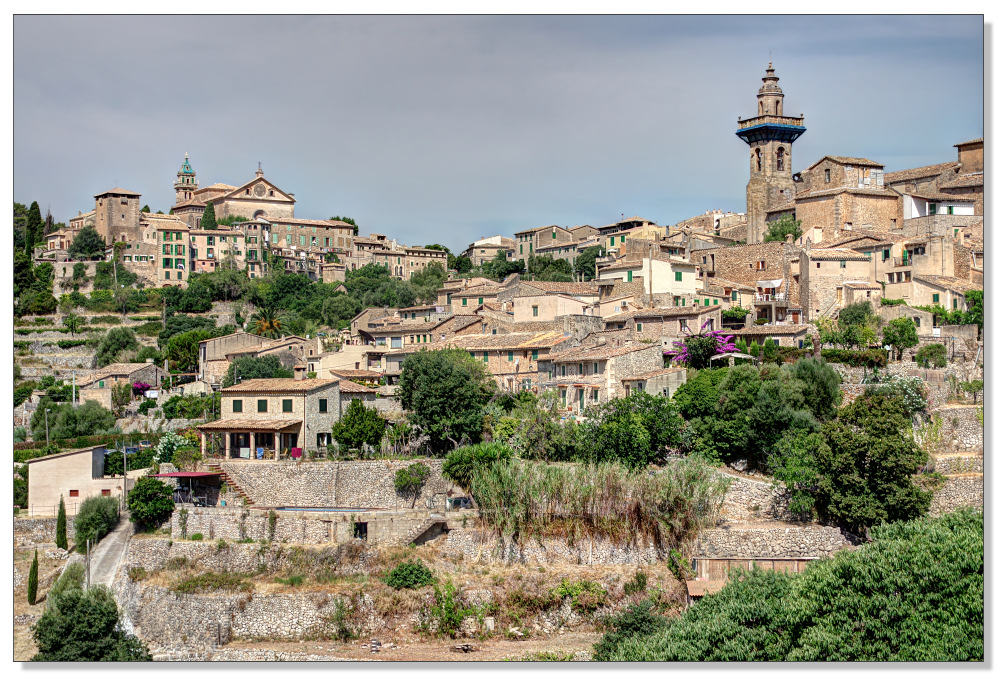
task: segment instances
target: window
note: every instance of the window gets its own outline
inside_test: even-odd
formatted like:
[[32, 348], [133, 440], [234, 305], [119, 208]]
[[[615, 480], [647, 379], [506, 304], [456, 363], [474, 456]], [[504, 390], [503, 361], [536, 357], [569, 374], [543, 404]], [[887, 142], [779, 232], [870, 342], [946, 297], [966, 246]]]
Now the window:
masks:
[[478, 303], [479, 305], [483, 305], [483, 298], [481, 297], [478, 298]]
[[830, 183], [831, 181], [831, 172], [829, 168], [824, 171], [825, 183]]
[[484, 351], [483, 354], [483, 361], [484, 363], [488, 363], [488, 352]]
[[713, 305], [718, 305], [719, 303], [718, 299], [713, 299]]
[[613, 235], [610, 239], [610, 245], [613, 246], [615, 245], [615, 238]]
[[913, 317], [913, 320], [916, 327], [920, 327], [921, 325], [921, 321], [919, 317]]
[[642, 324], [637, 322], [636, 327], [637, 332], [642, 332]]
[[168, 255], [172, 253], [171, 249], [171, 245], [164, 243], [163, 246], [163, 254]]
[[628, 271], [627, 274], [627, 280], [628, 282], [632, 282], [633, 280], [633, 271]]
[[566, 375], [566, 367], [567, 366], [563, 365], [561, 367], [561, 375], [564, 376]]
[[79, 490], [75, 489], [70, 489], [69, 492], [70, 497], [79, 497]]
[[292, 412], [292, 399], [282, 399], [282, 413], [288, 413]]
[[462, 301], [462, 306], [467, 306], [467, 298], [463, 298]]
[[838, 266], [842, 269], [846, 268], [846, 260], [842, 260], [838, 262], [840, 263], [840, 266]]
[[511, 362], [513, 361], [513, 352], [514, 351], [510, 350], [508, 352], [508, 361]]
[[300, 246], [306, 247], [306, 236], [304, 235], [300, 235]]
[[676, 271], [675, 274], [675, 282], [681, 282], [682, 280], [682, 272], [680, 271]]
[[932, 202], [928, 204], [928, 215], [935, 215], [937, 211], [937, 204]]
[[111, 489], [102, 489], [101, 492], [102, 497], [110, 497], [111, 493]]
[[953, 298], [953, 309], [957, 309], [958, 307], [958, 302], [957, 298]]
[[538, 307], [539, 306], [536, 305], [532, 306], [532, 316], [534, 317], [538, 317], [539, 313], [538, 312]]
[[538, 350], [536, 349], [537, 350], [532, 350], [531, 356], [531, 360], [537, 361], [538, 357]]
[[243, 401], [235, 398], [232, 402], [232, 413], [242, 413], [243, 410], [242, 405]]
[[784, 155], [785, 151], [784, 148], [779, 147], [776, 153], [776, 171], [784, 171]]
[[168, 280], [170, 279], [170, 272], [171, 271], [167, 270], [165, 271], [164, 272], [164, 278]]
[[554, 229], [552, 232], [552, 239], [556, 239], [556, 232]]
[[266, 413], [268, 409], [268, 403], [266, 399], [259, 399], [257, 402], [257, 413]]
[[761, 260], [757, 262], [757, 270], [766, 270], [766, 260]]
[[932, 302], [936, 304], [939, 303], [940, 299], [940, 294], [936, 293], [932, 295]]
[[820, 268], [821, 267], [821, 263], [819, 262], [817, 262], [816, 265], [817, 268]]
[[884, 261], [889, 259], [891, 250], [889, 249], [883, 249], [882, 252], [882, 260]]
[[738, 292], [734, 289], [731, 293], [731, 300], [733, 301], [737, 301], [738, 299]]

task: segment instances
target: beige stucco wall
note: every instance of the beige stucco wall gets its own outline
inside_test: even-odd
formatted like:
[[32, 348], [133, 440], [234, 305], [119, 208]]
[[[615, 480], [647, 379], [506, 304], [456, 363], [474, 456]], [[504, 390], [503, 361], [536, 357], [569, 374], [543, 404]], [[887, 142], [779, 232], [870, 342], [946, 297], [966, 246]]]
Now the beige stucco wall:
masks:
[[[58, 507], [60, 496], [63, 496], [68, 514], [74, 514], [82, 501], [91, 496], [100, 496], [103, 490], [109, 490], [112, 497], [120, 497], [124, 487], [122, 477], [103, 477], [104, 447], [88, 451], [78, 452], [38, 459], [29, 462], [29, 509], [32, 514], [43, 514], [49, 511], [55, 516]], [[78, 496], [70, 497], [71, 489], [79, 492]]]
[[[551, 321], [557, 316], [571, 314], [584, 314], [584, 309], [591, 305], [575, 299], [560, 295], [541, 295], [537, 296], [520, 296], [513, 299], [514, 322]], [[534, 314], [533, 307], [538, 307], [538, 315]]]

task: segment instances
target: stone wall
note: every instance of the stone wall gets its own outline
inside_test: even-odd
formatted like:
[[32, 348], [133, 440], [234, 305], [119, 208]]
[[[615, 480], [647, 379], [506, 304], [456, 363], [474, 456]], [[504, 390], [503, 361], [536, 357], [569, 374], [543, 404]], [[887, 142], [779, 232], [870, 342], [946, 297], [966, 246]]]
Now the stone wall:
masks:
[[950, 476], [946, 478], [946, 483], [935, 495], [929, 510], [930, 515], [935, 516], [965, 507], [971, 507], [982, 510], [984, 503], [984, 480], [982, 474], [972, 476]]
[[788, 510], [788, 497], [784, 488], [774, 485], [771, 481], [754, 479], [726, 474], [725, 476], [733, 480], [726, 492], [720, 512], [720, 521], [729, 523], [756, 522], [768, 520], [795, 521], [799, 518]]
[[854, 543], [849, 537], [838, 528], [813, 525], [801, 526], [786, 525], [785, 527], [764, 527], [750, 528], [733, 526], [710, 529], [702, 532], [695, 541], [693, 558], [742, 558], [749, 559], [826, 557]]
[[[54, 545], [57, 518], [34, 518], [16, 517], [14, 521], [13, 533], [14, 537], [14, 544], [15, 548], [26, 547], [34, 547], [40, 545]], [[74, 541], [75, 531], [72, 516], [67, 516], [67, 537], [70, 542]]]
[[[394, 509], [409, 508], [413, 501], [398, 494], [393, 486], [396, 471], [414, 463], [403, 461], [365, 461], [282, 463], [266, 461], [231, 461], [221, 463], [222, 469], [238, 484], [257, 505], [335, 507]], [[441, 474], [442, 460], [422, 460], [431, 470], [430, 476], [418, 495], [415, 503], [415, 507], [438, 510], [445, 509], [447, 497], [466, 495], [461, 489], [443, 478]]]
[[443, 549], [447, 554], [454, 555], [462, 554], [463, 560], [470, 561], [535, 564], [562, 563], [584, 565], [651, 564], [665, 556], [651, 544], [616, 543], [604, 538], [585, 538], [571, 542], [562, 537], [523, 537], [518, 543], [474, 528], [455, 528], [449, 531]]
[[983, 454], [984, 448], [983, 425], [983, 410], [982, 406], [964, 405], [947, 405], [932, 411], [929, 420], [925, 418], [914, 429], [918, 442], [925, 442], [925, 449], [934, 454], [966, 453]]

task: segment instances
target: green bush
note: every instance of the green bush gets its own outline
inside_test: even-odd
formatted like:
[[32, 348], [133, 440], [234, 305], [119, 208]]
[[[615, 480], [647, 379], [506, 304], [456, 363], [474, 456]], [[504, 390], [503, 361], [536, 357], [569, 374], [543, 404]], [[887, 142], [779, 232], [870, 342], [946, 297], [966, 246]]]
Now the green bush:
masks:
[[276, 582], [289, 586], [301, 586], [304, 582], [304, 577], [300, 575], [296, 575], [288, 578], [276, 578]]
[[942, 343], [932, 343], [921, 346], [916, 353], [916, 359], [918, 364], [924, 367], [932, 366], [936, 368], [944, 368], [947, 364], [947, 348]]
[[193, 541], [199, 541], [203, 540], [203, 534], [201, 533], [193, 533], [189, 538]]
[[174, 506], [172, 495], [172, 488], [158, 479], [149, 476], [145, 476], [138, 479], [134, 487], [129, 493], [127, 501], [130, 512], [130, 520], [141, 530], [147, 530], [157, 527], [171, 516]]
[[68, 564], [64, 571], [56, 581], [48, 593], [48, 598], [53, 599], [70, 590], [82, 590], [84, 584], [86, 573], [83, 562], [75, 561]]
[[86, 543], [89, 538], [92, 546], [115, 528], [119, 520], [119, 503], [115, 498], [103, 496], [93, 496], [86, 499], [81, 503], [74, 521], [76, 547], [78, 551], [86, 550]]
[[352, 448], [361, 448], [364, 443], [377, 447], [385, 433], [387, 422], [374, 407], [368, 407], [363, 404], [360, 399], [352, 399], [343, 417], [332, 426], [332, 435], [343, 451]]
[[646, 573], [641, 570], [637, 570], [632, 580], [626, 582], [623, 586], [623, 590], [626, 595], [630, 595], [645, 591], [648, 583], [648, 578]]
[[147, 398], [139, 405], [138, 410], [139, 415], [145, 415], [151, 410], [157, 408], [157, 403], [155, 399], [149, 399]]
[[553, 590], [553, 595], [561, 600], [567, 598], [571, 599], [572, 608], [578, 612], [585, 614], [591, 614], [607, 601], [607, 592], [597, 583], [591, 581], [583, 580], [576, 582], [569, 582], [562, 580], [559, 586]]
[[148, 650], [136, 637], [128, 635], [121, 627], [121, 617], [113, 594], [106, 586], [98, 585], [86, 591], [72, 590], [56, 597], [40, 618], [33, 629], [33, 636], [39, 651], [31, 661], [44, 661], [63, 662], [152, 661]]
[[432, 571], [420, 560], [412, 561], [408, 560], [396, 566], [385, 576], [384, 581], [387, 585], [397, 590], [402, 588], [417, 589], [432, 584], [434, 579]]
[[667, 624], [666, 618], [652, 611], [651, 600], [645, 600], [639, 603], [630, 604], [627, 609], [611, 617], [608, 622], [611, 628], [593, 647], [593, 661], [607, 661], [616, 653], [627, 639], [647, 637], [656, 633], [664, 628]]
[[104, 315], [100, 316], [94, 316], [90, 318], [90, 325], [99, 324], [120, 325], [122, 322], [121, 318], [115, 315]]
[[475, 614], [474, 610], [461, 600], [459, 592], [450, 580], [443, 585], [434, 585], [434, 603], [429, 610], [429, 615], [437, 624], [436, 630], [438, 635], [455, 638], [463, 620]]
[[485, 442], [478, 444], [460, 447], [449, 452], [442, 466], [442, 475], [467, 491], [471, 486], [476, 465], [489, 465], [502, 460], [506, 460], [513, 457], [513, 451], [509, 446], [495, 442]]
[[156, 320], [135, 327], [134, 332], [138, 335], [146, 337], [155, 337], [159, 335], [163, 329], [163, 322]]
[[888, 362], [886, 351], [877, 349], [859, 350], [825, 349], [821, 349], [821, 355], [827, 362], [834, 363], [843, 363], [851, 366], [873, 368], [883, 368]]
[[893, 306], [908, 305], [904, 299], [889, 299], [882, 297], [880, 301], [881, 306]]
[[85, 345], [89, 342], [86, 340], [60, 340], [55, 343], [61, 349], [68, 349]]
[[416, 499], [427, 480], [430, 474], [430, 469], [425, 465], [421, 463], [414, 463], [397, 471], [394, 478], [394, 486], [397, 492], [406, 497], [412, 497], [411, 508], [415, 505]]

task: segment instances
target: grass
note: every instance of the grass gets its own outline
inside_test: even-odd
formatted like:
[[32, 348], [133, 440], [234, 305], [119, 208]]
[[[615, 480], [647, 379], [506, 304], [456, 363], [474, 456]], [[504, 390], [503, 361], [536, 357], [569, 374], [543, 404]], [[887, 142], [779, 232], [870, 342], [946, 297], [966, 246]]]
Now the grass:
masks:
[[518, 461], [500, 462], [478, 468], [472, 482], [472, 491], [479, 505], [482, 518], [497, 534], [514, 539], [534, 535], [562, 536], [570, 540], [588, 536], [605, 536], [616, 542], [647, 541], [664, 550], [678, 547], [693, 538], [700, 529], [711, 525], [725, 492], [725, 480], [699, 459], [687, 458], [670, 464], [660, 472], [630, 471], [618, 464], [603, 464], [594, 466], [560, 465]]
[[229, 591], [233, 592], [250, 591], [253, 587], [252, 582], [244, 575], [236, 573], [228, 573], [206, 572], [181, 580], [174, 584], [173, 591], [180, 593], [201, 593], [221, 591]]

